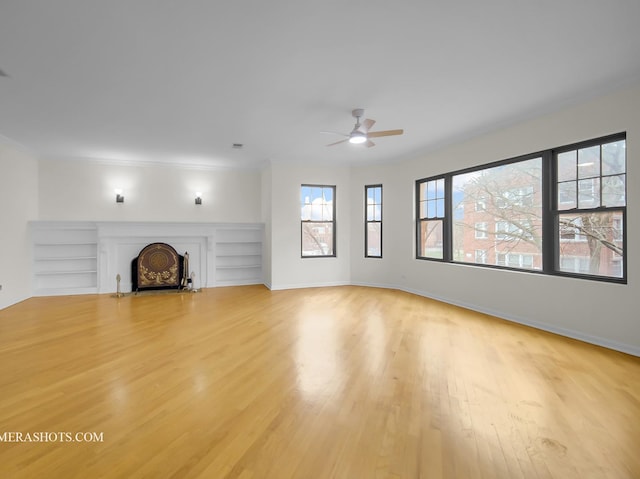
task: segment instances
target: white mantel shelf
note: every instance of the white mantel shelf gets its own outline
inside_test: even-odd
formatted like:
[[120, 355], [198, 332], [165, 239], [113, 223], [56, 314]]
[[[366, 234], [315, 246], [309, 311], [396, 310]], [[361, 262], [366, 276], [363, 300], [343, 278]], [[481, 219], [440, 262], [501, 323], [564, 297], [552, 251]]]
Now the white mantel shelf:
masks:
[[196, 288], [263, 283], [262, 266], [263, 223], [192, 223], [170, 222], [93, 222], [35, 221], [30, 223], [33, 255], [33, 296], [40, 296], [93, 293], [115, 293], [117, 288], [116, 275], [121, 275], [121, 292], [131, 292], [131, 262], [146, 245], [156, 242], [168, 243], [181, 254], [189, 253], [190, 272], [195, 273], [195, 284]]

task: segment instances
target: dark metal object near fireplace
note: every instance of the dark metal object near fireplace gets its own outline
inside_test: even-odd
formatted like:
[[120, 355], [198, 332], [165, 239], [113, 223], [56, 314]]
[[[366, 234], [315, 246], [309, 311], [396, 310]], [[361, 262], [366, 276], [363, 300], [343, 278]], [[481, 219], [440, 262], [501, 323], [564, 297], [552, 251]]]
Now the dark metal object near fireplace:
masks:
[[[131, 265], [132, 291], [135, 292], [147, 290], [166, 290], [174, 289], [179, 290], [187, 287], [187, 281], [184, 279], [189, 277], [188, 268], [188, 252], [183, 256], [178, 254], [176, 250], [171, 246], [165, 243], [153, 243], [146, 246], [142, 249], [137, 257], [132, 260]], [[187, 259], [185, 263], [185, 256]]]

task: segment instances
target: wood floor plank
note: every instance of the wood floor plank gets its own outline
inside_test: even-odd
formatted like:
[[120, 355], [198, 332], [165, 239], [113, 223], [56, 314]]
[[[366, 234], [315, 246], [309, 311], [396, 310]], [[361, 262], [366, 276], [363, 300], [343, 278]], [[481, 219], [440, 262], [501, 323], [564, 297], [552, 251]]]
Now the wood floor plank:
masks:
[[[261, 286], [206, 289], [197, 294], [140, 295], [115, 298], [109, 295], [33, 298], [0, 311], [0, 477], [208, 478], [247, 479], [332, 478], [455, 479], [484, 478], [623, 479], [640, 477], [640, 359], [403, 292], [365, 287], [336, 287], [272, 292]], [[75, 441], [76, 432], [99, 435], [97, 441]]]

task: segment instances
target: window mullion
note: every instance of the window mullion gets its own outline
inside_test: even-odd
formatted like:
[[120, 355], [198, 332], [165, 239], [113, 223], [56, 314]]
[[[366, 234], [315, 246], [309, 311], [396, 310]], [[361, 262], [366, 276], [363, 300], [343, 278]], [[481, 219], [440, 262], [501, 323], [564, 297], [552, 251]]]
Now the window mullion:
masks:
[[453, 258], [453, 247], [452, 243], [453, 239], [453, 208], [452, 185], [452, 175], [447, 175], [444, 177], [445, 187], [445, 214], [443, 220], [443, 261], [451, 262]]
[[550, 274], [556, 269], [558, 253], [555, 245], [558, 244], [558, 234], [557, 195], [557, 176], [556, 159], [551, 151], [545, 151], [542, 156], [542, 180], [541, 184], [542, 192], [541, 196], [542, 202], [542, 268], [543, 272]]

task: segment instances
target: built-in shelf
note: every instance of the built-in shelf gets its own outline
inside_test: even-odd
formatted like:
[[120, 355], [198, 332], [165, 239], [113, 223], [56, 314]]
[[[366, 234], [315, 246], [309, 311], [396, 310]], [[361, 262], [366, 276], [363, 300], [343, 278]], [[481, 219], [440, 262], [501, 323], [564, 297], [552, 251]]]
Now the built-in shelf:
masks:
[[35, 272], [36, 277], [37, 276], [58, 275], [67, 275], [90, 274], [96, 274], [98, 270], [76, 270], [74, 271], [47, 271]]
[[254, 264], [252, 265], [239, 265], [221, 266], [217, 266], [217, 269], [221, 270], [226, 269], [247, 269], [260, 268], [263, 266], [260, 264]]
[[34, 295], [38, 296], [66, 294], [97, 293], [97, 255], [98, 243], [96, 226], [92, 224], [44, 223], [33, 224], [32, 234], [33, 242], [33, 257]]
[[51, 263], [55, 264], [57, 263], [61, 263], [78, 262], [76, 263], [85, 262], [89, 262], [92, 264], [96, 261], [97, 257], [93, 256], [94, 257], [38, 257], [38, 262], [41, 264]]
[[190, 255], [190, 271], [194, 273], [197, 287], [207, 287], [258, 284], [263, 283], [263, 225], [259, 223], [233, 223], [115, 222], [34, 221], [30, 225], [33, 257], [32, 272], [33, 296], [116, 292], [117, 285], [116, 277], [120, 275], [123, 292], [131, 286], [130, 263], [143, 247], [152, 242], [166, 242], [176, 248], [179, 252], [188, 251]]
[[263, 283], [262, 272], [262, 242], [263, 230], [260, 224], [252, 227], [225, 227], [216, 231], [215, 244], [215, 283], [219, 286]]
[[71, 241], [57, 242], [53, 241], [51, 242], [34, 242], [35, 247], [36, 246], [51, 246], [74, 245], [92, 245], [96, 244], [94, 242], [78, 241]]

